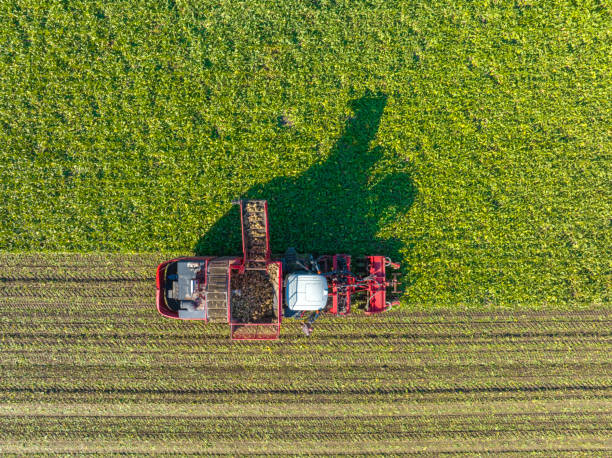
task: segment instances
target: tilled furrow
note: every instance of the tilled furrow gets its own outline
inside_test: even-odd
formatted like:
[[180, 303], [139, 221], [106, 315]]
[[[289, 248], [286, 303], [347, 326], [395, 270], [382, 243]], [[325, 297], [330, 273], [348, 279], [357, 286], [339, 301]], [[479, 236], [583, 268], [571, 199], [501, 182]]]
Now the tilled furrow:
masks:
[[61, 284], [49, 283], [34, 286], [27, 282], [13, 282], [0, 285], [0, 297], [13, 298], [19, 299], [26, 298], [56, 298], [63, 301], [74, 298], [86, 298], [90, 299], [101, 298], [132, 298], [136, 297], [149, 299], [154, 297], [155, 291], [154, 285], [149, 282], [139, 280], [134, 282], [114, 282], [107, 284], [103, 287], [99, 284], [87, 281], [83, 283], [75, 282], [66, 282]]
[[0, 255], [0, 267], [21, 268], [29, 267], [38, 268], [90, 268], [94, 266], [99, 268], [104, 267], [116, 269], [126, 267], [141, 268], [150, 267], [154, 268], [163, 261], [178, 257], [176, 254], [170, 254], [156, 253], [152, 254], [140, 253], [129, 254], [111, 253], [12, 253], [2, 252]]

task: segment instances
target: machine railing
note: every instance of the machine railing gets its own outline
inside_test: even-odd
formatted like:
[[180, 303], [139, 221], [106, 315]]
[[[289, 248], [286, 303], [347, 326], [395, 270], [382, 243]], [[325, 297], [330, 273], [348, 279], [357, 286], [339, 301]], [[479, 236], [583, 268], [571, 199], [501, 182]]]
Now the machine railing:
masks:
[[[386, 292], [387, 287], [391, 285], [386, 279], [386, 267], [399, 268], [399, 264], [391, 262], [391, 260], [383, 256], [368, 256], [368, 269], [369, 273], [368, 292], [368, 300], [365, 312], [367, 314], [382, 313], [398, 303], [397, 301], [393, 302], [387, 302]], [[396, 286], [396, 279], [393, 286]]]

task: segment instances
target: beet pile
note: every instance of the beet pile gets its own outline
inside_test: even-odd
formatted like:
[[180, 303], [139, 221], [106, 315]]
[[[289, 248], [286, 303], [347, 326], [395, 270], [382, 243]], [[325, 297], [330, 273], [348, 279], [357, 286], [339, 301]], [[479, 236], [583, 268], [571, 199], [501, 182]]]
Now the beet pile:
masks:
[[230, 300], [232, 321], [236, 323], [262, 323], [271, 322], [275, 319], [274, 300], [274, 288], [268, 272], [261, 270], [246, 270], [244, 274], [232, 273], [231, 280], [231, 298]]

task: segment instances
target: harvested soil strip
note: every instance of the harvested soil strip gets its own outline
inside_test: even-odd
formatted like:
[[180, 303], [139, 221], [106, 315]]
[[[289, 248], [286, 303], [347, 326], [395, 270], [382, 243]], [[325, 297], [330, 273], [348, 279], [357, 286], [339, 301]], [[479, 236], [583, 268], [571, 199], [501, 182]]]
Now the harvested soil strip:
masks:
[[74, 280], [106, 281], [111, 280], [144, 280], [148, 281], [155, 280], [155, 266], [148, 266], [144, 265], [124, 267], [110, 266], [101, 266], [94, 264], [86, 267], [82, 266], [61, 267], [43, 266], [32, 267], [26, 266], [14, 266], [3, 270], [0, 276], [0, 281], [29, 281], [34, 280], [45, 281], [47, 278], [53, 281]]
[[0, 416], [96, 416], [187, 416], [204, 417], [208, 416], [238, 418], [254, 416], [259, 417], [296, 417], [307, 416], [323, 418], [331, 416], [394, 416], [411, 417], [453, 416], [468, 417], [515, 415], [537, 415], [541, 416], [557, 414], [574, 415], [612, 415], [608, 401], [597, 399], [584, 400], [569, 400], [561, 404], [554, 401], [537, 401], [458, 402], [454, 404], [409, 402], [396, 403], [361, 403], [339, 404], [332, 406], [317, 403], [306, 405], [300, 403], [268, 404], [245, 404], [235, 403], [227, 405], [211, 404], [206, 406], [163, 403], [122, 405], [117, 403], [92, 405], [88, 403], [74, 404], [48, 403], [42, 402], [14, 404], [8, 403], [0, 404]]
[[[183, 454], [194, 450], [210, 454], [225, 450], [232, 453], [274, 451], [280, 454], [306, 450], [325, 454], [364, 451], [392, 454], [427, 446], [427, 452], [462, 451], [482, 452], [535, 451], [551, 457], [557, 449], [607, 454], [612, 450], [612, 366], [610, 362], [612, 315], [608, 309], [565, 311], [498, 310], [393, 312], [368, 318], [359, 313], [346, 319], [321, 318], [311, 339], [301, 334], [299, 321], [285, 321], [279, 342], [234, 343], [228, 339], [228, 325], [208, 325], [164, 319], [156, 312], [153, 298], [155, 257], [77, 255], [73, 257], [37, 255], [25, 259], [42, 263], [38, 270], [20, 266], [0, 281], [0, 339], [2, 343], [0, 394], [0, 452], [15, 451], [151, 451], [151, 444]], [[50, 266], [48, 262], [71, 262], [83, 270]], [[266, 301], [273, 304], [275, 292], [268, 279]], [[105, 272], [115, 262], [128, 267]], [[121, 296], [106, 297], [112, 289]]]
[[[181, 256], [176, 254], [164, 254], [160, 253], [150, 254], [137, 254], [101, 253], [84, 254], [72, 253], [14, 253], [0, 252], [0, 267], [42, 267], [73, 268], [80, 267], [87, 268], [93, 266], [103, 266], [111, 268], [117, 268], [134, 266], [137, 268], [141, 268], [149, 266], [155, 267], [161, 262]], [[190, 256], [190, 254], [185, 254], [182, 256]]]
[[0, 296], [7, 298], [52, 298], [65, 299], [83, 297], [93, 298], [154, 297], [155, 293], [154, 285], [148, 284], [140, 281], [131, 283], [127, 282], [119, 282], [98, 284], [94, 283], [88, 283], [78, 284], [74, 282], [47, 284], [42, 283], [34, 284], [27, 282], [13, 282], [7, 285], [0, 285]]
[[604, 456], [605, 451], [612, 449], [611, 442], [597, 433], [580, 437], [567, 437], [559, 436], [532, 440], [507, 438], [502, 441], [491, 437], [474, 439], [466, 438], [439, 440], [435, 438], [419, 439], [408, 441], [404, 439], [388, 439], [383, 442], [374, 437], [363, 437], [356, 443], [351, 444], [351, 452], [346, 452], [346, 444], [336, 439], [319, 438], [315, 439], [294, 438], [285, 440], [263, 441], [247, 439], [241, 441], [231, 440], [216, 440], [212, 446], [208, 441], [183, 437], [163, 441], [156, 439], [136, 441], [133, 437], [120, 440], [107, 439], [87, 440], [80, 438], [68, 440], [61, 440], [50, 438], [34, 442], [19, 440], [12, 440], [4, 442], [3, 451], [10, 453], [50, 453], [77, 454], [81, 453], [120, 454], [138, 453], [147, 454], [153, 450], [157, 453], [176, 454], [197, 453], [201, 454], [250, 455], [261, 456], [263, 450], [268, 454], [283, 456], [291, 454], [301, 455], [307, 450], [320, 456], [355, 456], [360, 454], [381, 455], [413, 454], [417, 456], [435, 456], [452, 453], [466, 453], [471, 455], [513, 453], [519, 456], [540, 452], [545, 456], [559, 456], [563, 453], [569, 453], [573, 456]]

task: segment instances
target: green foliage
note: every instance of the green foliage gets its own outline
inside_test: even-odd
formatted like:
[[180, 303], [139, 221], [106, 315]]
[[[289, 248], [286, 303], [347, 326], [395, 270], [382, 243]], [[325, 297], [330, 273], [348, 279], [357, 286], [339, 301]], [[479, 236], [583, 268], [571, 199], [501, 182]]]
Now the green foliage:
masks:
[[[413, 307], [456, 306], [567, 306], [609, 303], [612, 238], [610, 228], [610, 114], [612, 107], [610, 8], [605, 2], [310, 1], [53, 1], [13, 0], [0, 4], [0, 248], [12, 251], [148, 251], [237, 250], [238, 225], [226, 215], [233, 197], [258, 194], [270, 198], [274, 249], [283, 250], [289, 243], [319, 252], [339, 247], [356, 254], [376, 249], [399, 257], [407, 277], [405, 303]], [[351, 126], [360, 100], [369, 93], [386, 99], [383, 113], [359, 119], [360, 127], [375, 121], [377, 129], [361, 138]]]

